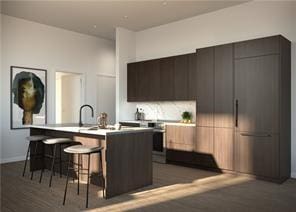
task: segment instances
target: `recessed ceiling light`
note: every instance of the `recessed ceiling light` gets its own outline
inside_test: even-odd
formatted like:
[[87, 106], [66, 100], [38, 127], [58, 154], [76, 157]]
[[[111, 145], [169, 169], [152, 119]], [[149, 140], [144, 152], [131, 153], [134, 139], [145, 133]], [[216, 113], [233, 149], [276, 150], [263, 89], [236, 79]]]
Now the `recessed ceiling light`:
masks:
[[167, 5], [167, 3], [168, 2], [164, 1], [163, 0], [162, 5]]
[[92, 26], [95, 28], [97, 28], [97, 26], [95, 25]]
[[123, 17], [126, 19], [129, 17], [126, 15]]

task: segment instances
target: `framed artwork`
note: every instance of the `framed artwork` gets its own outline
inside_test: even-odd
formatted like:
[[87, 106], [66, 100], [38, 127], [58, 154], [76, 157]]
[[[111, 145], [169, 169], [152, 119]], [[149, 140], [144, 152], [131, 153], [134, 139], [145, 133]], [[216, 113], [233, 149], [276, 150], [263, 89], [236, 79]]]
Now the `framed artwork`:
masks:
[[11, 117], [11, 129], [21, 129], [28, 128], [28, 125], [33, 125], [46, 124], [47, 122], [47, 71], [43, 69], [30, 68], [14, 66], [11, 66]]

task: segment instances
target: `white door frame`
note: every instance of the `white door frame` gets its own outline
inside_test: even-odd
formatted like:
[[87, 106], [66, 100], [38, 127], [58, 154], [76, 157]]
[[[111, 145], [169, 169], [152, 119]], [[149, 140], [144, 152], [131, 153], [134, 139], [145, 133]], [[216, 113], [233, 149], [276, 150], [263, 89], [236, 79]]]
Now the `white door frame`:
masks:
[[[96, 77], [101, 77], [114, 78], [116, 79], [116, 75], [104, 73], [100, 73], [96, 74]], [[98, 100], [98, 93], [97, 93], [96, 94], [96, 111], [100, 110], [99, 109]], [[115, 123], [116, 121], [116, 106], [115, 108]], [[116, 94], [115, 95], [115, 105], [116, 103]], [[115, 91], [116, 93], [116, 88], [115, 87]], [[116, 80], [115, 82], [116, 85]], [[97, 91], [96, 89], [96, 93]]]
[[[62, 70], [55, 70], [54, 73], [54, 79], [56, 79], [56, 76], [57, 72], [73, 74], [78, 75], [82, 76], [81, 77], [82, 82], [81, 83], [81, 99], [80, 97], [81, 102], [80, 105], [81, 105], [86, 101], [86, 97], [85, 93], [86, 89], [86, 74], [82, 72], [76, 72], [64, 70], [60, 69]], [[52, 80], [54, 81], [53, 86], [54, 93], [53, 98], [54, 96], [52, 103], [53, 101], [52, 107], [54, 112], [53, 113], [54, 117], [53, 122], [56, 123], [56, 80]], [[79, 111], [76, 112], [79, 113]]]

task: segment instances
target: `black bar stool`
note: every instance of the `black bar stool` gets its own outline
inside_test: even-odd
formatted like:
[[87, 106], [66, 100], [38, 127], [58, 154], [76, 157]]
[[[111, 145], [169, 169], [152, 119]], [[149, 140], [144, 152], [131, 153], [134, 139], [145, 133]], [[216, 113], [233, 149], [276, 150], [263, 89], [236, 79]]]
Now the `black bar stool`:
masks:
[[[60, 177], [62, 177], [62, 163], [66, 161], [63, 161], [61, 156], [62, 154], [62, 146], [65, 145], [70, 145], [74, 143], [75, 142], [68, 138], [53, 138], [49, 139], [43, 140], [44, 145], [51, 146], [52, 151], [52, 155], [43, 153], [43, 165], [40, 176], [39, 183], [41, 183], [44, 170], [44, 157], [52, 159], [51, 164], [51, 172], [49, 184], [49, 187], [51, 187], [52, 181], [52, 177], [54, 173], [54, 167], [56, 163], [57, 162], [59, 163], [59, 167]], [[59, 146], [59, 152], [60, 154], [58, 158], [56, 155], [57, 147]], [[59, 161], [55, 161], [57, 160], [55, 159], [59, 159]]]
[[[103, 197], [105, 197], [105, 182], [103, 174], [102, 165], [102, 151], [103, 147], [93, 147], [82, 145], [75, 145], [66, 148], [63, 150], [67, 153], [69, 153], [68, 164], [67, 177], [64, 195], [63, 204], [64, 205], [65, 205], [67, 189], [68, 186], [69, 170], [73, 170], [78, 172], [78, 182], [77, 193], [79, 196], [79, 180], [80, 174], [86, 174], [87, 176], [87, 184], [86, 203], [86, 208], [88, 208], [89, 185], [90, 181], [90, 158], [91, 154], [99, 153], [100, 167], [101, 169], [98, 174], [102, 181], [101, 182], [103, 186]], [[82, 167], [81, 156], [84, 155], [88, 155], [88, 164], [87, 169], [83, 169]], [[71, 158], [70, 156], [75, 154], [79, 155], [78, 156], [78, 163], [72, 162], [71, 163]], [[87, 171], [87, 173], [80, 173], [80, 171]], [[77, 169], [75, 169], [75, 165], [77, 165]]]
[[[25, 163], [22, 176], [24, 177], [27, 165], [29, 155], [30, 153], [30, 160], [37, 159], [35, 158], [42, 157], [42, 154], [37, 154], [38, 144], [42, 141], [49, 138], [48, 136], [40, 135], [33, 135], [31, 136], [26, 137], [26, 140], [29, 141], [28, 148], [27, 150]], [[30, 149], [33, 148], [33, 144], [35, 144], [34, 150], [33, 154]], [[33, 172], [35, 171], [31, 171], [31, 181], [33, 178]]]

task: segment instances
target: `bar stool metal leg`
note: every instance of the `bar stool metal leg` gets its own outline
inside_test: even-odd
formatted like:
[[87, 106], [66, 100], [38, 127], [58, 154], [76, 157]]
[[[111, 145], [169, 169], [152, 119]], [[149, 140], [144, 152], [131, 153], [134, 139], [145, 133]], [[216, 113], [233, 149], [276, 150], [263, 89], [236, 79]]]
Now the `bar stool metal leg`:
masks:
[[40, 176], [39, 181], [39, 183], [41, 183], [44, 170], [45, 162], [44, 158], [46, 157], [44, 157], [45, 151], [45, 146], [43, 143], [42, 148], [42, 167]]
[[77, 176], [78, 180], [77, 189], [77, 193], [79, 196], [79, 192], [80, 180], [80, 173], [81, 159], [81, 154], [78, 154], [78, 164], [77, 166], [78, 170], [78, 174]]
[[65, 205], [66, 197], [67, 189], [68, 185], [69, 173], [70, 168], [70, 164], [71, 158], [69, 153], [68, 158], [68, 166], [67, 171], [66, 184], [64, 194], [63, 205]]
[[53, 156], [51, 168], [51, 174], [49, 183], [49, 187], [51, 187], [52, 181], [52, 177], [54, 172], [54, 168], [56, 155], [56, 150], [57, 144], [54, 145]]
[[[36, 142], [34, 152], [34, 157], [33, 155], [32, 160], [35, 156], [36, 157], [37, 154], [38, 142]], [[34, 171], [31, 171], [31, 179], [30, 177], [31, 181], [33, 179], [33, 175]]]
[[88, 203], [89, 189], [90, 177], [90, 173], [89, 175], [90, 171], [90, 154], [88, 154], [88, 161], [87, 176], [87, 187], [86, 202], [86, 208], [88, 208]]
[[105, 197], [105, 182], [103, 173], [102, 158], [102, 154], [103, 153], [99, 152], [99, 156], [100, 164], [101, 173], [102, 177], [101, 175], [101, 181], [103, 189], [102, 192], [103, 190], [103, 197]]
[[22, 176], [24, 177], [26, 169], [28, 158], [30, 150], [31, 143], [30, 141], [28, 147], [27, 151], [25, 163]]
[[60, 144], [59, 147], [59, 156], [60, 154], [59, 159], [59, 166], [60, 178], [62, 178], [62, 155], [61, 157], [62, 153], [62, 150], [61, 152], [62, 148], [62, 144]]

